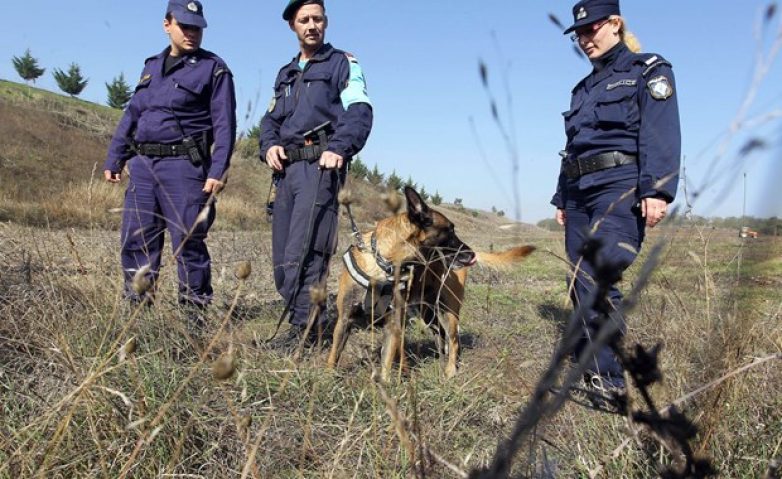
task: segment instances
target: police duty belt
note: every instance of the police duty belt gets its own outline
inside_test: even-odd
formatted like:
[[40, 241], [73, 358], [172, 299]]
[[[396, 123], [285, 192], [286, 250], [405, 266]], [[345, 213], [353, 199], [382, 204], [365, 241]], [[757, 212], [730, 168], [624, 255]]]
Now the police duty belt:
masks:
[[563, 169], [567, 178], [572, 179], [576, 179], [589, 173], [620, 166], [627, 165], [636, 164], [637, 160], [636, 156], [617, 151], [613, 151], [599, 154], [595, 156], [568, 161], [563, 164]]
[[[170, 157], [189, 156], [189, 148], [182, 143], [174, 144], [141, 143], [140, 143], [134, 144], [134, 150], [140, 155], [152, 157]], [[196, 142], [200, 150], [204, 152], [203, 144], [200, 142]]]
[[326, 151], [325, 147], [318, 144], [314, 144], [298, 148], [286, 149], [285, 152], [289, 162], [307, 161], [311, 162], [319, 159], [322, 153]]

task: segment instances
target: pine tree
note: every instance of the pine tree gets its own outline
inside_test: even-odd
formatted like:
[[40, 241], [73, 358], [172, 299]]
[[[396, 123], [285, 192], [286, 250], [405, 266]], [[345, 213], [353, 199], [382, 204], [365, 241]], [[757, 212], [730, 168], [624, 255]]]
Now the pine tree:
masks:
[[87, 85], [88, 79], [83, 78], [79, 67], [76, 63], [72, 63], [69, 68], [67, 74], [59, 69], [55, 69], [53, 73], [54, 78], [61, 90], [73, 97], [79, 95]]
[[35, 80], [45, 73], [45, 69], [38, 66], [38, 60], [31, 56], [31, 52], [28, 48], [22, 57], [13, 56], [12, 61], [13, 65], [18, 74], [27, 82], [31, 81], [35, 84]]
[[431, 200], [432, 203], [436, 206], [441, 204], [443, 199], [441, 195], [436, 191], [434, 195], [432, 195]]
[[107, 102], [108, 106], [117, 109], [124, 109], [132, 97], [132, 91], [130, 85], [124, 80], [124, 74], [121, 73], [118, 77], [115, 77], [111, 83], [105, 83], [108, 93]]
[[352, 176], [358, 179], [363, 179], [367, 177], [369, 171], [366, 165], [361, 161], [360, 157], [356, 156], [350, 163], [349, 170]]
[[391, 174], [387, 177], [386, 184], [389, 188], [399, 191], [401, 191], [404, 185], [403, 180], [396, 173], [394, 169]]
[[410, 175], [406, 181], [405, 181], [403, 186], [412, 188], [413, 189], [417, 191], [418, 190], [418, 186], [413, 180], [411, 176]]
[[425, 202], [429, 201], [430, 197], [430, 196], [426, 191], [424, 186], [422, 185], [420, 188], [420, 190], [418, 192], [421, 197]]
[[378, 186], [383, 182], [384, 176], [379, 170], [376, 163], [373, 169], [367, 176], [367, 180], [373, 185]]

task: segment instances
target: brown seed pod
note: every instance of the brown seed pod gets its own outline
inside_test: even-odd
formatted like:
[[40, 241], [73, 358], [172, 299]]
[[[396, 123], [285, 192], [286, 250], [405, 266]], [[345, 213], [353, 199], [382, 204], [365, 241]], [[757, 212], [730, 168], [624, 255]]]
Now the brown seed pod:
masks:
[[250, 275], [252, 271], [251, 263], [248, 261], [240, 261], [236, 267], [235, 271], [235, 275], [238, 279], [242, 280], [246, 280]]
[[147, 276], [150, 270], [150, 265], [145, 265], [137, 270], [133, 277], [132, 284], [132, 288], [135, 293], [139, 296], [144, 295], [151, 288], [152, 284], [150, 280]]
[[236, 370], [237, 364], [237, 360], [233, 352], [229, 352], [220, 356], [212, 365], [212, 372], [215, 379], [222, 381], [230, 378]]
[[339, 191], [338, 198], [339, 203], [343, 205], [349, 205], [353, 203], [353, 196], [352, 191], [349, 187], [345, 187]]
[[239, 419], [239, 425], [242, 429], [246, 430], [247, 429], [251, 426], [252, 422], [252, 416], [250, 415], [244, 415], [246, 416], [241, 416]]
[[387, 207], [393, 214], [397, 214], [400, 210], [402, 206], [402, 200], [400, 195], [394, 190], [388, 189], [385, 193], [381, 194], [381, 199], [383, 200]]

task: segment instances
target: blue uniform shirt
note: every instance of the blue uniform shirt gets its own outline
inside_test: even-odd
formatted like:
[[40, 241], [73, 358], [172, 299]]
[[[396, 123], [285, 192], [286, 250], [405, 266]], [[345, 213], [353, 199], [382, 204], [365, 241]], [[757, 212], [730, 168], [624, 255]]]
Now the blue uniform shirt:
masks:
[[236, 102], [232, 74], [223, 60], [211, 52], [201, 49], [182, 57], [176, 65], [164, 76], [164, 65], [170, 51], [170, 47], [159, 54], [147, 59], [140, 80], [112, 139], [104, 168], [116, 173], [122, 170], [123, 164], [134, 155], [129, 142], [173, 144], [183, 142], [183, 132], [197, 140], [201, 139], [204, 132], [213, 148], [208, 173], [208, 178], [221, 179], [229, 167], [236, 134]]
[[358, 153], [364, 146], [371, 130], [373, 116], [363, 76], [357, 61], [350, 55], [326, 43], [302, 68], [297, 57], [279, 71], [274, 86], [274, 96], [267, 112], [261, 122], [260, 146], [262, 162], [269, 148], [279, 146], [289, 149], [304, 146], [303, 134], [327, 121], [331, 121], [334, 131], [326, 149], [348, 159]]
[[[596, 62], [596, 68], [573, 88], [570, 109], [563, 113], [567, 138], [565, 162], [580, 158], [588, 158], [604, 152], [618, 151], [637, 156], [638, 165], [626, 165], [589, 173], [579, 178], [578, 187], [584, 189], [634, 177], [638, 179], [639, 197], [660, 197], [669, 202], [674, 200], [677, 188], [681, 151], [680, 125], [674, 76], [670, 63], [657, 54], [635, 54], [621, 43]], [[556, 193], [550, 202], [558, 208], [565, 208], [566, 176], [561, 172]], [[671, 176], [663, 185], [657, 182]]]

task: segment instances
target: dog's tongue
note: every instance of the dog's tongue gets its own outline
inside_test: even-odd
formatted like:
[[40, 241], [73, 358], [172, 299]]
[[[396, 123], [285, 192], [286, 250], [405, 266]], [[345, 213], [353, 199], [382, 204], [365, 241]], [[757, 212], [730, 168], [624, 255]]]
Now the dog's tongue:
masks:
[[475, 254], [474, 253], [472, 257], [470, 260], [467, 264], [467, 266], [473, 266], [477, 261], [477, 255]]

